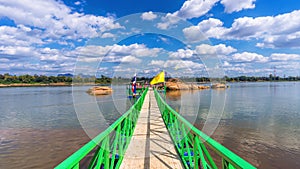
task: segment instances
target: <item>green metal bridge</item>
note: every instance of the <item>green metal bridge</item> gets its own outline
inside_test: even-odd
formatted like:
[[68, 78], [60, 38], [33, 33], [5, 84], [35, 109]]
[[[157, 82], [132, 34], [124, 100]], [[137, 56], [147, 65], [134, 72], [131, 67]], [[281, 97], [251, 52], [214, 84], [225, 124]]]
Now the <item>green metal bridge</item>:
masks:
[[146, 88], [141, 96], [129, 110], [103, 132], [97, 136], [54, 168], [59, 169], [63, 169], [68, 168], [72, 169], [83, 168], [101, 169], [130, 168], [173, 168], [216, 169], [220, 168], [225, 169], [256, 169], [252, 165], [196, 128], [168, 105], [156, 90]]

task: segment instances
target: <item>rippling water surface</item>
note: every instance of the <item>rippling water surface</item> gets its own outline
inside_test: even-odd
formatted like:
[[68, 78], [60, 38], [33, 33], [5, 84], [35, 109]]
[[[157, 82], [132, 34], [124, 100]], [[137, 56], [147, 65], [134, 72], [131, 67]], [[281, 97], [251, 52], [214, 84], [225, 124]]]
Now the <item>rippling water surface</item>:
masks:
[[[224, 97], [224, 100], [218, 101], [220, 106], [224, 102], [224, 111], [221, 115], [215, 117], [220, 117], [216, 130], [210, 135], [216, 140], [240, 156], [259, 168], [266, 168], [270, 169], [281, 168], [300, 168], [300, 163], [299, 159], [300, 155], [300, 83], [296, 82], [265, 83], [236, 83], [230, 84], [230, 88], [226, 90], [211, 91], [211, 90], [202, 91], [169, 93], [167, 96], [168, 103], [202, 131], [210, 111], [217, 105], [211, 105], [218, 100], [212, 97]], [[198, 113], [190, 113], [195, 111], [195, 107], [199, 107]], [[200, 103], [195, 105], [195, 100]], [[188, 103], [194, 103], [189, 106]]]
[[0, 168], [52, 168], [58, 164], [75, 151], [106, 128], [125, 112], [131, 104], [126, 97], [125, 87], [121, 86], [114, 87], [114, 94], [109, 96], [102, 96], [96, 97], [88, 95], [86, 92], [89, 87], [84, 86], [82, 87], [66, 87], [31, 87], [9, 88], [0, 88]]
[[[226, 90], [208, 90], [189, 92], [170, 92], [167, 96], [168, 103], [197, 127], [202, 130], [209, 132], [214, 139], [259, 168], [300, 168], [300, 92], [300, 83], [284, 82], [280, 83], [238, 83], [230, 84], [230, 88]], [[109, 96], [94, 97], [87, 94], [86, 90], [90, 87], [82, 87], [68, 87], [34, 87], [12, 88], [0, 88], [0, 168], [52, 168], [63, 160], [112, 123], [127, 110], [131, 104], [126, 98], [125, 87], [121, 86], [114, 87], [113, 95]], [[217, 125], [208, 123], [209, 116], [218, 118]], [[215, 110], [225, 110], [220, 114]]]

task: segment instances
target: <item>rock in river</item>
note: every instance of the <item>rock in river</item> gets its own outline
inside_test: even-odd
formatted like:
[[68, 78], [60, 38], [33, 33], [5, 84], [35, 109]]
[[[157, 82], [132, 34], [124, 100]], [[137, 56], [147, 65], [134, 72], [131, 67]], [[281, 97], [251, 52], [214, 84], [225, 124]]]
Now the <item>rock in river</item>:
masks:
[[88, 90], [87, 93], [93, 95], [108, 95], [112, 93], [113, 91], [110, 87], [104, 86], [95, 86], [97, 87], [93, 87]]
[[189, 84], [185, 83], [179, 79], [177, 78], [172, 78], [170, 79], [166, 82], [166, 86], [168, 90], [189, 90], [208, 89], [211, 87], [207, 86], [200, 86], [193, 84]]

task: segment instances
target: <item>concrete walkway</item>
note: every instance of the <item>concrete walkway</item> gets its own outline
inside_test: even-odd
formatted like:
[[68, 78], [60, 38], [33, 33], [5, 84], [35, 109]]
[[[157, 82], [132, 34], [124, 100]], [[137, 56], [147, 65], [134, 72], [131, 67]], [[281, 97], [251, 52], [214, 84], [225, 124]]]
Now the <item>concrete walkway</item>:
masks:
[[183, 168], [181, 161], [179, 156], [178, 156], [170, 136], [164, 123], [155, 98], [153, 90], [149, 89], [144, 101], [136, 127], [127, 150], [120, 168], [129, 169], [151, 169], [159, 169], [168, 168], [172, 169], [179, 168]]

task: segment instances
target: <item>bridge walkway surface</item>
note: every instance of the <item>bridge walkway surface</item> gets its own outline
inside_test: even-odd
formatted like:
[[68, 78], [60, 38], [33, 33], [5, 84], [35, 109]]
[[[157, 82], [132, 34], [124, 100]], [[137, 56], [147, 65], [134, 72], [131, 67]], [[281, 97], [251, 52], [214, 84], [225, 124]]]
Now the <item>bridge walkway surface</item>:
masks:
[[123, 162], [120, 167], [125, 169], [129, 168], [134, 169], [143, 168], [148, 169], [157, 169], [168, 168], [172, 169], [179, 168], [183, 168], [180, 158], [177, 153], [169, 133], [166, 128], [159, 109], [152, 89], [150, 89], [147, 94], [144, 101], [134, 132], [129, 145], [124, 156]]

